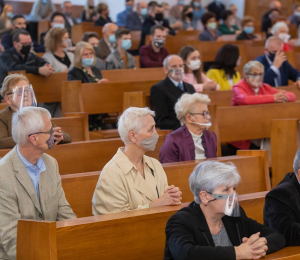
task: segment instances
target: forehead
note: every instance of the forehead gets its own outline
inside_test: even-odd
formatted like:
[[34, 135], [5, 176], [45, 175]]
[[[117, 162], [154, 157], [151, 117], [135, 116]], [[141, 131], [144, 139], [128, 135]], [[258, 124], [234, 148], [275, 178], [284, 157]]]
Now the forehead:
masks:
[[9, 88], [10, 89], [12, 89], [16, 87], [28, 86], [28, 82], [22, 79], [20, 80], [14, 84], [10, 85]]
[[256, 67], [252, 67], [251, 72], [252, 73], [262, 73], [263, 71], [264, 70]]
[[30, 35], [28, 35], [20, 34], [19, 37], [20, 41], [24, 42], [27, 41], [25, 42], [30, 41], [31, 41], [31, 39]]
[[197, 102], [192, 106], [193, 113], [200, 113], [205, 110], [207, 111], [208, 109], [207, 105], [203, 103]]
[[68, 2], [66, 3], [64, 3], [64, 7], [72, 7], [72, 3]]
[[175, 56], [169, 59], [169, 66], [178, 65], [179, 63], [179, 65], [183, 64], [183, 62], [181, 58], [176, 56]]
[[94, 37], [90, 37], [88, 40], [89, 42], [92, 41], [93, 42], [98, 41], [98, 38]]
[[27, 21], [23, 18], [17, 18], [15, 21], [15, 23], [24, 23]]
[[84, 48], [82, 54], [91, 53], [92, 53], [92, 50], [87, 48]]
[[164, 30], [159, 29], [155, 29], [154, 34], [157, 35], [166, 35], [166, 31]]
[[145, 116], [142, 118], [142, 126], [143, 126], [142, 128], [146, 127], [145, 128], [150, 126], [155, 125], [155, 123], [154, 118], [150, 115], [149, 114]]
[[54, 20], [64, 20], [64, 17], [60, 15], [56, 15], [53, 19]]

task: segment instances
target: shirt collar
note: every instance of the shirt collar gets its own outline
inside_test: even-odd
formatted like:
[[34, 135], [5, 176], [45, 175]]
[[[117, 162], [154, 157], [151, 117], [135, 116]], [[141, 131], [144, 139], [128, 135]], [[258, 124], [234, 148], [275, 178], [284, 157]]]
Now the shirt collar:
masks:
[[42, 158], [40, 157], [36, 164], [34, 165], [27, 161], [22, 155], [19, 150], [18, 144], [17, 146], [17, 152], [25, 167], [28, 168], [32, 168], [36, 169], [37, 168], [41, 171], [45, 171], [46, 169], [46, 167], [44, 163]]
[[[169, 78], [173, 83], [177, 88], [179, 84], [179, 82], [176, 81], [169, 77]], [[183, 86], [183, 82], [182, 81], [180, 82]]]
[[264, 54], [270, 66], [273, 64], [271, 60], [269, 59], [268, 55]]
[[196, 135], [189, 130], [190, 133], [193, 139], [193, 140], [197, 141], [202, 138], [203, 133], [199, 134], [201, 135]]

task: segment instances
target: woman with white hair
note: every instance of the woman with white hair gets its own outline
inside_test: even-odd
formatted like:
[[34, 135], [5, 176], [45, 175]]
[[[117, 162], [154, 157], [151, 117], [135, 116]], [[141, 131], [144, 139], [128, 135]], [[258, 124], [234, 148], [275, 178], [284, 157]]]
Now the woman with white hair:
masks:
[[236, 188], [240, 180], [240, 176], [237, 171], [236, 167], [232, 164], [226, 164], [214, 161], [205, 161], [196, 166], [189, 179], [190, 188], [194, 196], [194, 201], [184, 208], [177, 212], [168, 220], [165, 231], [166, 233], [166, 242], [164, 260], [182, 260], [186, 259], [209, 260], [217, 260], [258, 259], [266, 255], [277, 251], [281, 249], [285, 246], [285, 240], [283, 236], [276, 231], [259, 223], [247, 217], [243, 209], [239, 206]]
[[289, 28], [286, 22], [281, 21], [274, 24], [271, 30], [271, 34], [281, 39], [284, 43], [283, 51], [291, 51], [293, 50], [294, 40], [290, 40], [291, 36], [289, 33]]
[[154, 151], [159, 137], [155, 129], [154, 112], [147, 108], [141, 108], [131, 107], [124, 111], [118, 121], [118, 131], [125, 146], [119, 149], [114, 157], [106, 165], [103, 169], [99, 178], [92, 200], [92, 209], [94, 215], [99, 215], [126, 211], [170, 205], [181, 205], [181, 191], [172, 185], [168, 186], [167, 177], [161, 164], [155, 159], [144, 155], [148, 151]]
[[210, 117], [207, 105], [210, 103], [210, 98], [206, 95], [198, 93], [192, 94], [183, 94], [176, 104], [175, 109], [176, 115], [182, 126], [178, 129], [167, 135], [164, 143], [160, 150], [160, 162], [163, 163], [184, 161], [217, 157], [217, 139], [215, 133], [207, 130], [211, 124], [210, 121]]

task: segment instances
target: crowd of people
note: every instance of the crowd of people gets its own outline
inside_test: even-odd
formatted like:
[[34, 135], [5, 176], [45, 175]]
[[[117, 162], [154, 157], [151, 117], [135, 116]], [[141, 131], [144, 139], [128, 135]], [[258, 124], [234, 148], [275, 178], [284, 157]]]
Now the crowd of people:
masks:
[[[109, 6], [101, 1], [96, 7], [93, 0], [86, 0], [80, 19], [74, 19], [72, 1], [63, 1], [60, 13], [51, 0], [36, 0], [29, 15], [14, 13], [13, 6], [6, 4], [0, 7], [1, 14], [0, 21], [0, 92], [1, 98], [9, 106], [0, 112], [0, 149], [13, 149], [0, 162], [0, 259], [16, 259], [17, 223], [20, 218], [53, 221], [77, 218], [65, 197], [56, 160], [45, 153], [54, 146], [72, 142], [72, 137], [58, 126], [51, 122], [51, 118], [62, 116], [61, 103], [38, 103], [34, 89], [25, 75], [16, 73], [20, 71], [48, 77], [54, 73], [65, 72], [69, 81], [104, 84], [110, 81], [102, 76], [102, 70], [132, 70], [137, 68], [137, 54], [140, 68], [161, 68], [167, 78], [151, 86], [150, 94], [151, 109], [132, 107], [125, 110], [118, 119], [117, 130], [124, 144], [102, 170], [91, 201], [93, 215], [99, 215], [164, 206], [180, 205], [182, 200], [182, 190], [168, 182], [162, 163], [178, 162], [217, 157], [218, 142], [216, 133], [210, 131], [211, 117], [208, 107], [211, 101], [207, 91], [232, 91], [232, 106], [293, 102], [297, 99], [295, 93], [276, 89], [280, 86], [287, 86], [291, 80], [300, 89], [300, 71], [290, 64], [285, 53], [298, 45], [298, 39], [291, 39], [289, 32], [291, 26], [298, 26], [300, 22], [300, 4], [293, 4], [293, 14], [288, 17], [282, 16], [282, 4], [278, 1], [271, 1], [269, 11], [264, 14], [261, 21], [261, 32], [255, 32], [257, 21], [251, 16], [239, 17], [237, 5], [225, 6], [221, 0], [214, 0], [205, 8], [199, 0], [186, 1], [180, 0], [173, 7], [167, 2], [159, 3], [155, 1], [136, 3], [132, 0], [125, 0], [125, 9], [117, 15], [116, 24], [110, 17]], [[288, 173], [280, 183], [267, 194], [264, 209], [264, 223], [259, 223], [249, 218], [239, 205], [236, 190], [241, 178], [235, 166], [211, 160], [206, 160], [198, 164], [189, 177], [189, 184], [194, 197], [193, 202], [173, 215], [165, 226], [166, 239], [164, 259], [257, 259], [288, 246], [300, 246], [300, 207], [298, 201], [300, 194], [300, 149], [294, 159], [294, 172]], [[211, 63], [201, 61], [201, 50], [191, 45], [181, 46], [179, 53], [170, 54], [166, 46], [167, 39], [182, 31], [199, 31], [198, 40], [224, 42]], [[231, 35], [237, 41], [265, 39], [264, 52], [254, 60], [245, 61], [242, 73], [236, 69], [242, 63], [238, 45], [225, 42], [226, 35]], [[232, 142], [222, 146], [222, 155], [235, 155], [238, 149], [260, 149], [261, 139]], [[102, 38], [94, 31], [84, 33], [80, 42], [73, 44], [72, 39], [72, 27], [80, 22], [89, 22], [102, 27]], [[156, 128], [171, 130], [159, 152], [159, 160], [147, 156], [145, 152], [154, 151], [159, 138]], [[28, 28], [29, 24], [44, 20], [49, 19], [49, 29], [39, 35], [39, 42]], [[89, 131], [97, 131], [105, 128], [103, 120], [108, 114], [89, 115]], [[141, 37], [138, 50], [132, 50], [132, 31], [141, 31]]]

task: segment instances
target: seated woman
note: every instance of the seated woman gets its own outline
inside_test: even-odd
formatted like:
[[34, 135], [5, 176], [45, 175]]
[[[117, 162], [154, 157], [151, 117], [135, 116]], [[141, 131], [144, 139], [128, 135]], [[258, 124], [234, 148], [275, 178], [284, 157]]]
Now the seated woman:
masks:
[[271, 34], [279, 38], [284, 42], [283, 51], [292, 51], [293, 49], [293, 45], [295, 45], [297, 40], [293, 39], [291, 39], [291, 35], [289, 33], [289, 28], [286, 22], [281, 21], [274, 24], [271, 30]]
[[123, 112], [118, 122], [118, 130], [121, 138], [126, 147], [120, 148], [112, 159], [103, 169], [99, 178], [92, 200], [92, 209], [94, 215], [99, 215], [139, 209], [156, 207], [170, 205], [181, 205], [181, 191], [172, 185], [168, 186], [167, 177], [161, 164], [155, 159], [144, 155], [148, 151], [154, 151], [159, 137], [155, 129], [154, 112], [147, 108], [142, 108], [130, 107]]
[[211, 12], [206, 12], [201, 18], [202, 23], [204, 27], [204, 29], [199, 36], [199, 39], [202, 41], [223, 41], [222, 34], [217, 28], [216, 16], [215, 14]]
[[185, 7], [184, 5], [182, 12], [182, 16], [183, 30], [192, 31], [197, 29], [196, 27], [196, 23], [193, 19], [193, 10], [192, 6], [188, 5], [186, 5]]
[[266, 255], [277, 251], [281, 249], [285, 246], [285, 239], [280, 233], [253, 220], [246, 215], [243, 209], [239, 206], [236, 188], [240, 180], [240, 176], [237, 171], [236, 167], [232, 164], [226, 164], [215, 161], [205, 161], [198, 164], [190, 176], [189, 181], [191, 190], [194, 195], [194, 202], [190, 203], [189, 206], [182, 209], [177, 212], [168, 220], [165, 231], [166, 235], [166, 242], [164, 259], [169, 260], [173, 259], [180, 260], [186, 259], [209, 260], [227, 260], [250, 259], [258, 259]]
[[223, 23], [219, 25], [218, 30], [224, 35], [232, 35], [237, 34], [240, 32], [239, 28], [235, 25], [235, 21], [233, 13], [230, 10], [226, 10], [222, 13], [221, 18], [223, 21]]
[[207, 77], [216, 82], [220, 85], [220, 90], [231, 90], [233, 85], [237, 84], [241, 78], [239, 72], [234, 69], [238, 66], [240, 62], [239, 49], [236, 45], [226, 44], [220, 48], [217, 54], [213, 65], [207, 73]]
[[242, 20], [241, 24], [242, 24], [243, 31], [238, 35], [237, 34], [236, 40], [252, 40], [256, 38], [258, 38], [253, 34], [254, 32], [254, 18], [250, 16], [245, 16]]
[[167, 135], [164, 143], [160, 150], [159, 158], [161, 163], [176, 162], [217, 157], [217, 139], [215, 133], [211, 132], [207, 130], [211, 124], [210, 121], [210, 117], [207, 105], [211, 102], [207, 95], [196, 93], [192, 94], [183, 94], [176, 104], [175, 109], [176, 115], [182, 126], [178, 129]]
[[84, 22], [89, 22], [96, 21], [97, 19], [97, 14], [96, 9], [94, 5], [94, 0], [86, 0], [86, 4], [83, 11], [82, 10], [81, 21]]
[[[4, 80], [0, 91], [0, 95], [4, 98], [6, 102], [9, 106], [0, 112], [0, 149], [8, 149], [12, 148], [16, 145], [12, 137], [12, 117], [14, 113], [23, 107], [30, 106], [36, 106], [36, 102], [34, 93], [32, 87], [29, 82], [26, 76], [19, 74], [9, 74]], [[52, 122], [54, 129], [54, 139], [56, 144], [71, 143], [71, 137], [66, 133], [62, 131], [60, 127], [56, 127]]]
[[3, 8], [2, 13], [0, 19], [0, 38], [11, 31], [13, 28], [11, 21], [11, 19], [13, 16], [13, 7], [10, 5], [6, 4]]
[[201, 66], [200, 54], [199, 52], [195, 47], [191, 46], [185, 46], [180, 50], [179, 55], [182, 59], [184, 63], [185, 77], [184, 75], [183, 81], [188, 83], [194, 86], [196, 92], [202, 92], [205, 90], [210, 91], [215, 90], [219, 90], [220, 86], [214, 81], [209, 79], [204, 73], [202, 73], [200, 68]]

